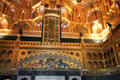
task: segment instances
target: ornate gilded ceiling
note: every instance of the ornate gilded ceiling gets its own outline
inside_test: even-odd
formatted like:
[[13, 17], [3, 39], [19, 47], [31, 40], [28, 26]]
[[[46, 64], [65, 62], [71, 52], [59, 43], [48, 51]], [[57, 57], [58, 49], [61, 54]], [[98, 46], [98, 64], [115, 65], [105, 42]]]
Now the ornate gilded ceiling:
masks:
[[[12, 29], [12, 30], [16, 29], [15, 26], [18, 25], [17, 27], [23, 26], [26, 27], [22, 30], [35, 31], [41, 31], [42, 29], [41, 30], [42, 23], [44, 19], [44, 11], [47, 9], [51, 9], [58, 10], [61, 12], [60, 17], [61, 15], [62, 32], [68, 32], [72, 34], [82, 32], [89, 37], [92, 36], [89, 34], [95, 34], [98, 36], [97, 34], [102, 35], [103, 35], [103, 33], [109, 29], [107, 24], [105, 23], [107, 22], [111, 23], [113, 28], [119, 23], [120, 18], [120, 1], [118, 0], [1, 0], [0, 3], [0, 16], [5, 18], [8, 22], [8, 29]], [[19, 25], [20, 23], [21, 25]], [[27, 28], [28, 27], [30, 28]]]

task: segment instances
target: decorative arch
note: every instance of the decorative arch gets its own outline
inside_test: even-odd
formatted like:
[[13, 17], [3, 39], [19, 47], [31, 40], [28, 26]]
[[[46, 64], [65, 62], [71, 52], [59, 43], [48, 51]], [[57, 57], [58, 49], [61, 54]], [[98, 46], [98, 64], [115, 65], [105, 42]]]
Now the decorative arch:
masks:
[[0, 12], [2, 12], [4, 7], [3, 3], [0, 3]]
[[84, 33], [88, 33], [88, 28], [83, 26], [83, 25], [78, 24], [73, 28], [73, 32], [75, 32], [80, 33], [80, 32]]
[[77, 78], [73, 78], [72, 80], [79, 80]]
[[38, 17], [37, 19], [33, 21], [33, 22], [35, 26], [35, 30], [40, 30], [41, 32], [43, 24], [42, 19], [42, 17]]
[[32, 55], [28, 57], [23, 58], [25, 59], [21, 58], [19, 61], [19, 68], [36, 68], [44, 70], [46, 69], [49, 70], [57, 70], [64, 69], [62, 70], [69, 69], [81, 69], [80, 64], [79, 58], [78, 60], [75, 56], [74, 58], [70, 56], [62, 54], [54, 53], [38, 53], [33, 55]]
[[25, 21], [18, 21], [14, 24], [13, 25], [13, 29], [16, 30], [20, 29], [21, 28], [23, 30], [29, 30], [29, 24]]
[[91, 9], [93, 10], [89, 11], [87, 16], [88, 18], [88, 22], [96, 20], [101, 18], [102, 16], [102, 12], [100, 10], [96, 9]]
[[8, 13], [9, 11], [8, 16], [13, 18], [15, 13], [15, 9], [11, 7], [8, 7]]
[[24, 78], [21, 79], [23, 80], [28, 80], [28, 79], [24, 77]]
[[2, 16], [1, 18], [0, 16], [0, 29], [7, 29], [8, 27], [8, 22], [6, 18], [4, 17], [6, 16]]

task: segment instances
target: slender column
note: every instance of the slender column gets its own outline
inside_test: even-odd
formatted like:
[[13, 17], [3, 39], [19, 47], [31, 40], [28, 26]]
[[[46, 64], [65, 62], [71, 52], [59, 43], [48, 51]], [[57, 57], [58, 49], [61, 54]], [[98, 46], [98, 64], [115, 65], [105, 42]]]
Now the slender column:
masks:
[[87, 60], [86, 55], [87, 57], [86, 53], [85, 51], [84, 55], [85, 54], [84, 58], [85, 56], [85, 69], [87, 69], [88, 65], [87, 67], [88, 63], [87, 65]]
[[17, 68], [18, 64], [17, 61], [18, 61], [17, 57], [18, 59], [19, 48], [20, 36], [20, 34], [17, 34], [17, 36], [16, 45], [14, 49], [15, 49], [14, 59], [14, 63], [13, 68], [15, 68], [17, 73], [15, 74], [18, 74], [18, 66]]
[[119, 60], [117, 55], [118, 55], [116, 50], [115, 47], [116, 46], [113, 46], [114, 56], [115, 56], [116, 64], [119, 65]]
[[[103, 50], [102, 51], [101, 53], [104, 55], [101, 56], [103, 56], [104, 64], [104, 68], [106, 68], [105, 61], [105, 59], [104, 54], [105, 54]], [[103, 52], [104, 53], [102, 53], [102, 52]]]
[[112, 29], [111, 27], [111, 31], [112, 41], [111, 39], [112, 43], [113, 46], [112, 47], [113, 49], [116, 62], [117, 66], [119, 64], [119, 60], [117, 54], [118, 56], [114, 43], [115, 45], [114, 41], [114, 37], [113, 34], [114, 34]]

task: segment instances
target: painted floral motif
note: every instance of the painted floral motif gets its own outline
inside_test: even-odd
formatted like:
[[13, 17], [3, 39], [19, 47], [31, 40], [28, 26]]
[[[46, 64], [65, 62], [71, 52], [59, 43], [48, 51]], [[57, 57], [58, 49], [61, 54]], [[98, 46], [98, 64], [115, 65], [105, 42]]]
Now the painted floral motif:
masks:
[[79, 69], [80, 64], [79, 61], [74, 58], [70, 57], [71, 56], [67, 57], [65, 54], [65, 56], [59, 55], [55, 53], [54, 56], [52, 53], [48, 54], [47, 53], [38, 55], [37, 54], [33, 56], [27, 57], [23, 58], [25, 59], [20, 59], [19, 66], [19, 68], [37, 68], [50, 70], [59, 69]]

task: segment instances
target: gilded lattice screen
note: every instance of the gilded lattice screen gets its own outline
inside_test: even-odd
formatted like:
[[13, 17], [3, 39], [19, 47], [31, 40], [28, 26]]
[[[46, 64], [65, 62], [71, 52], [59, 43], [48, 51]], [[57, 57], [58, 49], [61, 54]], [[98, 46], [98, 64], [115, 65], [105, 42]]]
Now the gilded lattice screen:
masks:
[[51, 10], [53, 11], [46, 10], [45, 13], [44, 19], [43, 32], [43, 41], [48, 42], [59, 42], [60, 40], [60, 19], [59, 10]]

